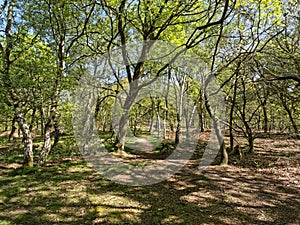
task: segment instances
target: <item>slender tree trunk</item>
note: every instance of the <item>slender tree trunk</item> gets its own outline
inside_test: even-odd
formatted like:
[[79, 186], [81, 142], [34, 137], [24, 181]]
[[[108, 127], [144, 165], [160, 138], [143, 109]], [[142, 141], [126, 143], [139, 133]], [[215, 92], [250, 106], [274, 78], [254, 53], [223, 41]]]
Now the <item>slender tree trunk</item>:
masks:
[[284, 108], [288, 114], [288, 116], [289, 118], [295, 133], [298, 134], [299, 131], [298, 130], [297, 125], [295, 121], [291, 111], [287, 104], [283, 95], [284, 94], [281, 94], [281, 98], [282, 102]]
[[167, 114], [167, 110], [165, 110], [163, 122], [163, 137], [161, 138], [166, 139], [167, 133], [167, 118], [166, 120]]
[[155, 107], [156, 119], [157, 124], [156, 122], [157, 128], [157, 138], [161, 138], [161, 119], [159, 113], [160, 113], [159, 110], [160, 105], [160, 101], [158, 99], [157, 106]]
[[168, 75], [167, 88], [166, 93], [164, 97], [165, 97], [165, 101], [164, 118], [164, 131], [163, 138], [166, 139], [167, 133], [167, 123], [169, 115], [169, 111], [168, 113], [169, 108], [168, 108], [169, 106], [168, 99], [170, 87], [171, 75], [171, 70], [172, 69], [168, 68]]
[[[257, 122], [257, 130], [260, 131], [261, 129], [261, 115], [259, 112]], [[263, 126], [262, 125], [262, 127], [263, 127]]]
[[154, 122], [153, 117], [151, 117], [149, 125], [149, 133], [152, 133], [153, 129], [153, 126]]
[[248, 139], [249, 149], [249, 153], [253, 154], [254, 152], [254, 138], [252, 134], [249, 134]]
[[[186, 138], [188, 139], [190, 136], [190, 128], [192, 125], [194, 111], [196, 106], [194, 104], [192, 112], [189, 115], [189, 111], [186, 107], [183, 111], [184, 111], [185, 120], [186, 132]], [[187, 99], [187, 103], [185, 104], [189, 105], [189, 100], [191, 99]]]
[[179, 112], [177, 114], [177, 125], [175, 133], [175, 144], [178, 144], [180, 140], [181, 128], [183, 109], [183, 97], [184, 91], [185, 77], [184, 75], [183, 79], [178, 81], [179, 83], [179, 97], [178, 110]]
[[44, 110], [42, 104], [40, 107], [39, 105], [40, 120], [40, 128], [41, 136], [44, 136]]
[[[56, 81], [55, 87], [55, 93], [52, 99], [51, 105], [50, 108], [50, 114], [47, 122], [44, 127], [44, 142], [42, 150], [39, 157], [39, 163], [40, 165], [44, 165], [46, 161], [46, 159], [51, 150], [51, 135], [52, 129], [55, 127], [53, 126], [59, 122], [56, 121], [57, 117], [57, 109], [60, 91], [61, 89], [61, 79], [63, 71], [59, 71], [60, 74]], [[57, 132], [57, 130], [54, 131]]]
[[193, 107], [193, 109], [190, 116], [189, 120], [187, 124], [187, 135], [189, 135], [189, 132], [190, 128], [190, 126], [191, 128], [194, 123], [192, 122], [195, 120], [193, 120], [197, 106], [197, 105], [196, 101]]
[[9, 133], [9, 142], [11, 142], [13, 140], [15, 132], [16, 132], [17, 128], [15, 125], [17, 119], [16, 116], [14, 116], [12, 122], [10, 135]]
[[[61, 89], [61, 77], [58, 77], [56, 81], [55, 87], [55, 93], [52, 99], [51, 105], [50, 108], [50, 114], [47, 122], [44, 127], [44, 142], [42, 150], [39, 157], [39, 163], [40, 165], [44, 165], [46, 161], [47, 157], [51, 150], [51, 134], [53, 127], [55, 130], [55, 132], [59, 132], [58, 127], [54, 128], [54, 125], [58, 124], [57, 120], [56, 122], [57, 116], [57, 109], [60, 91]], [[62, 71], [60, 71], [58, 76], [62, 76]]]
[[265, 101], [263, 105], [262, 104], [264, 118], [263, 119], [263, 129], [264, 133], [267, 133], [268, 131], [268, 117], [266, 103]]
[[181, 118], [178, 112], [177, 114], [177, 125], [175, 133], [175, 144], [178, 144], [180, 140], [181, 126]]
[[29, 128], [32, 133], [33, 126], [35, 121], [36, 107], [34, 107], [33, 110], [31, 117], [31, 120]]
[[234, 83], [233, 97], [232, 99], [230, 111], [229, 116], [229, 127], [230, 143], [230, 152], [233, 152], [234, 150], [234, 142], [233, 125], [233, 118], [234, 110], [236, 103], [237, 86], [238, 82], [238, 78], [236, 76]]
[[252, 154], [254, 153], [254, 140], [255, 138], [252, 130], [249, 124], [246, 120], [244, 116], [243, 118], [243, 123], [246, 128], [246, 132], [249, 148], [248, 152]]
[[213, 128], [215, 131], [218, 140], [219, 148], [220, 146], [219, 151], [221, 154], [221, 160], [220, 164], [223, 165], [227, 165], [228, 163], [228, 154], [225, 147], [225, 143], [223, 138], [222, 135], [220, 127], [218, 125], [217, 120], [211, 109], [208, 98], [207, 94], [204, 92], [205, 103], [206, 109], [210, 117], [213, 121]]
[[149, 126], [149, 133], [151, 134], [153, 130], [154, 119], [152, 118], [154, 118], [155, 104], [155, 103], [152, 96], [150, 94], [151, 104], [151, 113], [150, 117], [151, 115]]
[[[267, 105], [267, 101], [269, 94], [268, 87], [265, 86], [265, 89], [267, 90], [263, 90], [263, 96], [261, 96], [261, 94], [259, 90], [257, 90], [257, 94], [258, 100], [259, 101], [263, 111], [263, 122], [262, 129], [263, 127], [263, 132], [266, 133], [268, 132], [268, 120]], [[259, 116], [259, 120], [258, 124], [259, 126], [258, 130], [260, 130], [260, 114]]]
[[[254, 136], [253, 131], [250, 124], [251, 121], [247, 120], [246, 117], [246, 112], [247, 100], [246, 89], [246, 85], [244, 79], [240, 79], [242, 80], [243, 100], [242, 108], [243, 106], [241, 113], [242, 114], [241, 116], [243, 124], [244, 125], [246, 130], [245, 129], [244, 133], [248, 141], [249, 147], [249, 153], [254, 153]], [[253, 116], [249, 117], [252, 118]]]
[[202, 90], [200, 90], [199, 97], [199, 103], [198, 107], [199, 107], [198, 113], [199, 123], [200, 132], [204, 132], [205, 131], [204, 126], [204, 112], [203, 99], [203, 95]]

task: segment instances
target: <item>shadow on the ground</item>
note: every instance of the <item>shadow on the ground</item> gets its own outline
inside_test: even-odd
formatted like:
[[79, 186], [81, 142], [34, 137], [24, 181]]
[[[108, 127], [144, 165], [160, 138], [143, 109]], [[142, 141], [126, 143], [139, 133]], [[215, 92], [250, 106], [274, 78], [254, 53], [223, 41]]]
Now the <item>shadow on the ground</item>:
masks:
[[[12, 164], [14, 151], [0, 155], [10, 157], [7, 163], [1, 158], [0, 189], [0, 224], [114, 224], [265, 224], [300, 224], [300, 201], [299, 152], [285, 156], [292, 158], [283, 165], [277, 161], [281, 156], [271, 149], [274, 164], [270, 165], [244, 164], [233, 166], [210, 166], [200, 172], [198, 166], [199, 160], [194, 159], [177, 174], [162, 183], [143, 187], [132, 187], [114, 183], [103, 178], [89, 167], [80, 157], [64, 158], [49, 162], [46, 167], [29, 169], [24, 170], [20, 168], [19, 157], [15, 158], [17, 163]], [[261, 151], [257, 151], [256, 157], [264, 157], [265, 146]], [[249, 156], [248, 160], [255, 160], [254, 156]], [[8, 151], [4, 147], [1, 151]]]

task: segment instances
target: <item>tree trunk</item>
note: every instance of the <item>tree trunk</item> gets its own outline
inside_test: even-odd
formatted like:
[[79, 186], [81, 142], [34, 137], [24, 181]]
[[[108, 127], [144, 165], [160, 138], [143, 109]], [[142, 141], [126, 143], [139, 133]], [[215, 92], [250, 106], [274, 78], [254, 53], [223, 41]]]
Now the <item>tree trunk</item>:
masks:
[[26, 124], [25, 118], [22, 113], [18, 105], [15, 105], [15, 116], [19, 126], [20, 130], [22, 131], [23, 139], [22, 139], [24, 147], [23, 150], [24, 157], [23, 166], [26, 167], [33, 167], [33, 145], [32, 134], [27, 123]]
[[50, 114], [47, 122], [44, 127], [44, 142], [42, 150], [39, 157], [39, 165], [44, 165], [46, 161], [46, 159], [51, 150], [51, 136], [52, 128], [54, 128], [54, 124], [55, 124], [59, 123], [56, 121], [57, 113], [57, 108], [59, 97], [61, 82], [61, 81], [59, 78], [56, 82], [55, 88], [56, 88], [54, 97], [53, 97], [50, 108]]
[[263, 123], [263, 129], [264, 133], [267, 133], [268, 131], [268, 118], [267, 111], [266, 102], [262, 105], [264, 118]]
[[154, 120], [155, 103], [152, 96], [150, 94], [151, 104], [151, 113], [150, 117], [151, 115], [149, 126], [149, 133], [151, 134], [153, 130]]
[[119, 126], [118, 131], [116, 137], [116, 142], [115, 144], [117, 148], [117, 152], [122, 153], [124, 152], [125, 142], [129, 121], [130, 111], [133, 105], [139, 90], [136, 82], [134, 82], [129, 85], [130, 89], [125, 101], [123, 108], [123, 114], [120, 119], [119, 122]]
[[55, 147], [58, 143], [62, 132], [61, 131], [59, 127], [57, 120], [56, 123], [54, 125], [54, 140], [53, 144], [51, 148], [55, 148]]
[[34, 106], [33, 111], [31, 116], [31, 120], [29, 128], [32, 133], [32, 131], [35, 120], [36, 109]]
[[220, 164], [223, 165], [227, 165], [228, 163], [228, 154], [225, 147], [225, 143], [221, 133], [221, 130], [219, 126], [218, 125], [216, 118], [211, 109], [209, 102], [208, 97], [206, 93], [204, 93], [205, 103], [206, 109], [210, 117], [213, 121], [213, 127], [215, 131], [218, 141], [219, 147], [219, 151], [221, 154], [221, 160]]
[[120, 153], [122, 153], [124, 150], [125, 145], [126, 137], [129, 121], [129, 112], [127, 112], [123, 115], [122, 115], [119, 121], [119, 126], [117, 135], [116, 139], [116, 143], [117, 151]]
[[177, 124], [175, 134], [175, 144], [178, 144], [180, 140], [181, 126], [181, 118], [180, 113], [177, 113]]
[[175, 135], [175, 144], [178, 144], [180, 140], [181, 128], [183, 109], [183, 99], [184, 91], [185, 77], [186, 79], [185, 74], [182, 78], [182, 80], [178, 80], [179, 86], [179, 102], [178, 107], [179, 112], [177, 114], [177, 125]]
[[163, 122], [163, 137], [161, 138], [166, 139], [167, 135], [167, 118], [166, 120], [167, 114], [167, 110], [165, 110]]
[[203, 99], [203, 95], [202, 90], [200, 90], [199, 97], [199, 103], [198, 107], [199, 107], [198, 113], [199, 123], [200, 132], [204, 132], [205, 131], [204, 126], [204, 112]]
[[187, 139], [190, 135], [190, 126], [191, 128], [193, 124], [194, 126], [194, 115], [196, 110], [197, 104], [195, 101], [193, 108], [193, 109], [189, 118], [187, 118], [188, 120], [187, 124], [186, 122], [187, 130]]
[[157, 106], [155, 108], [156, 117], [157, 121], [156, 119], [157, 125], [156, 123], [157, 131], [157, 138], [159, 138], [160, 140], [161, 136], [161, 119], [159, 113], [160, 101], [158, 100]]
[[164, 118], [164, 128], [163, 139], [166, 139], [167, 133], [167, 123], [169, 115], [169, 111], [168, 113], [169, 107], [168, 98], [170, 87], [171, 74], [171, 70], [172, 69], [168, 68], [168, 75], [167, 88], [165, 96], [164, 95], [165, 101]]
[[234, 89], [233, 96], [232, 100], [231, 105], [229, 116], [229, 127], [230, 143], [230, 152], [233, 152], [234, 150], [234, 143], [233, 126], [233, 118], [234, 110], [236, 102], [237, 87], [238, 83], [238, 79], [237, 76], [234, 82]]
[[254, 138], [252, 134], [249, 134], [248, 137], [249, 151], [249, 153], [253, 154], [254, 152]]
[[[227, 150], [226, 152], [225, 143], [223, 139], [220, 146], [220, 150], [222, 154], [221, 163], [221, 165], [228, 165], [228, 159], [229, 161]], [[223, 138], [219, 138], [217, 139], [221, 139]]]
[[39, 159], [38, 161], [39, 165], [44, 165], [46, 161], [46, 159], [51, 149], [51, 130], [52, 124], [48, 121], [46, 125], [45, 124], [44, 133], [44, 141], [43, 145], [42, 150], [40, 153]]
[[17, 120], [16, 116], [14, 116], [12, 122], [10, 135], [9, 133], [9, 142], [13, 141], [14, 135], [17, 129], [17, 127], [15, 125], [16, 120]]
[[39, 105], [40, 119], [40, 128], [41, 136], [45, 135], [44, 134], [44, 110], [42, 104], [40, 107]]
[[289, 118], [295, 133], [298, 134], [298, 130], [297, 125], [294, 119], [291, 111], [287, 104], [283, 95], [284, 94], [281, 94], [281, 98], [282, 102], [284, 108], [288, 114]]

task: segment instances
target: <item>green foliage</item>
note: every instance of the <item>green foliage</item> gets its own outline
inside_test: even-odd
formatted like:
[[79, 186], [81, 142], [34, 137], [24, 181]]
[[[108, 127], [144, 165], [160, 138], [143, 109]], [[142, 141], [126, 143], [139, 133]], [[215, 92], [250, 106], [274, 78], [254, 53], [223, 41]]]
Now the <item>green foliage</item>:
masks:
[[[178, 92], [180, 84], [178, 77], [186, 76], [184, 93], [190, 97], [205, 122], [211, 120], [205, 109], [203, 90], [203, 78], [214, 72], [222, 90], [227, 94], [228, 109], [233, 104], [233, 128], [237, 131], [242, 131], [245, 135], [262, 129], [264, 116], [268, 124], [268, 130], [290, 131], [299, 129], [300, 112], [299, 97], [299, 64], [300, 60], [299, 41], [299, 3], [295, 0], [286, 1], [272, 0], [251, 1], [239, 0], [234, 4], [229, 3], [230, 13], [223, 22], [215, 26], [202, 27], [221, 18], [225, 1], [190, 1], [186, 0], [166, 1], [155, 0], [123, 1], [111, 0], [96, 2], [92, 1], [16, 1], [12, 20], [12, 28], [8, 34], [5, 30], [8, 20], [8, 4], [4, 9], [0, 18], [2, 23], [0, 34], [2, 59], [0, 65], [2, 73], [5, 65], [5, 52], [10, 51], [9, 66], [9, 74], [0, 77], [0, 130], [9, 129], [15, 112], [10, 93], [14, 93], [25, 119], [32, 128], [35, 135], [39, 135], [49, 116], [53, 97], [58, 93], [59, 97], [57, 118], [60, 128], [66, 133], [72, 136], [73, 131], [72, 122], [73, 99], [77, 84], [81, 76], [92, 72], [90, 61], [95, 60], [105, 52], [126, 43], [142, 40], [160, 40], [170, 42], [177, 46], [193, 46], [183, 55], [188, 58], [196, 54], [203, 63], [200, 69], [192, 65], [186, 65], [189, 71], [184, 72], [170, 64], [161, 72], [163, 63], [150, 61], [145, 62], [138, 80], [142, 82], [160, 75], [163, 81], [159, 84], [152, 85], [146, 97], [132, 105], [129, 123], [131, 130], [135, 130], [135, 135], [140, 137], [149, 131], [149, 124], [159, 117], [165, 122], [168, 132], [176, 126], [178, 106], [166, 103], [164, 97], [153, 97], [155, 92], [167, 93], [169, 87]], [[99, 106], [95, 119], [98, 132], [106, 132], [111, 129], [112, 110], [122, 111], [115, 107], [116, 96], [129, 85], [130, 80], [122, 66], [116, 74], [110, 74], [102, 81], [103, 88], [98, 97]], [[63, 138], [58, 150], [70, 155], [76, 155], [74, 138]], [[160, 153], [170, 153], [173, 145], [166, 142], [157, 148]], [[111, 139], [104, 143], [108, 149], [115, 150]], [[130, 72], [135, 72], [136, 62], [129, 65]], [[234, 94], [235, 82], [239, 83]], [[4, 145], [7, 139], [2, 139]], [[167, 76], [170, 71], [170, 80]], [[6, 80], [10, 81], [8, 86]]]

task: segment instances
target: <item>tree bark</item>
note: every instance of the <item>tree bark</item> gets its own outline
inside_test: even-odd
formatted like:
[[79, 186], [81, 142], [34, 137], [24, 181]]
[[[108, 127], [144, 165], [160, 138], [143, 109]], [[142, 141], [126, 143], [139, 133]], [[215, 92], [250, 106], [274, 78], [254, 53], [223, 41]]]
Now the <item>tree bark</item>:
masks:
[[223, 165], [227, 165], [228, 163], [228, 154], [225, 147], [225, 143], [221, 133], [220, 127], [218, 125], [217, 120], [211, 109], [208, 98], [207, 94], [204, 92], [205, 103], [206, 109], [210, 117], [213, 121], [213, 128], [215, 131], [218, 140], [219, 148], [220, 146], [219, 151], [221, 154], [221, 159], [220, 164]]
[[117, 148], [117, 152], [122, 153], [124, 152], [125, 142], [129, 121], [130, 111], [133, 105], [139, 90], [136, 82], [132, 82], [134, 83], [130, 83], [129, 90], [129, 92], [126, 98], [123, 108], [123, 114], [120, 119], [119, 122], [119, 126], [116, 138], [116, 142], [115, 144]]
[[247, 139], [248, 139], [249, 149], [249, 153], [253, 154], [254, 152], [254, 138], [252, 134], [253, 133], [249, 134], [249, 135]]
[[238, 78], [237, 76], [235, 77], [234, 86], [233, 95], [231, 103], [230, 111], [229, 116], [229, 127], [230, 143], [230, 152], [233, 152], [234, 150], [234, 142], [233, 125], [233, 118], [234, 110], [236, 103], [237, 88], [238, 84]]
[[14, 135], [17, 129], [17, 127], [15, 125], [16, 120], [17, 120], [16, 116], [14, 116], [12, 122], [10, 135], [9, 133], [9, 142], [13, 141]]
[[177, 121], [177, 125], [175, 133], [175, 144], [178, 144], [180, 141], [181, 127], [182, 123], [183, 107], [183, 97], [184, 93], [185, 77], [186, 79], [185, 74], [182, 78], [182, 80], [181, 81], [179, 77], [178, 79], [179, 87], [179, 100], [178, 104]]
[[263, 121], [263, 129], [264, 133], [267, 133], [268, 131], [268, 116], [267, 111], [266, 102], [265, 100], [263, 106], [262, 104], [264, 118]]
[[171, 70], [172, 69], [168, 68], [168, 75], [167, 88], [165, 96], [164, 95], [165, 101], [164, 118], [164, 128], [163, 139], [166, 139], [167, 133], [167, 123], [169, 115], [169, 110], [168, 112], [169, 108], [168, 109], [169, 105], [168, 99], [170, 87], [171, 75]]
[[14, 109], [15, 107], [15, 116], [18, 123], [20, 129], [21, 129], [23, 137], [23, 139], [22, 139], [24, 147], [23, 148], [24, 159], [23, 164], [24, 167], [33, 167], [33, 145], [32, 134], [28, 125], [25, 120], [25, 118], [22, 113], [20, 108], [19, 108], [18, 104], [15, 104]]
[[199, 107], [198, 113], [199, 123], [200, 132], [204, 132], [205, 131], [204, 126], [204, 112], [203, 99], [203, 95], [202, 90], [200, 90], [199, 97], [199, 103], [198, 107]]
[[160, 140], [161, 136], [161, 119], [159, 113], [160, 101], [159, 99], [155, 108], [156, 118], [156, 120], [157, 124], [156, 122], [157, 132], [157, 138], [159, 138]]
[[122, 153], [124, 151], [125, 145], [125, 140], [127, 132], [129, 121], [129, 111], [128, 111], [123, 114], [125, 115], [122, 115], [119, 121], [119, 126], [117, 135], [116, 140], [116, 142], [117, 152]]
[[54, 147], [58, 144], [60, 137], [62, 133], [62, 131], [61, 131], [57, 120], [54, 125], [54, 140], [53, 144], [51, 148], [56, 148]]
[[32, 133], [33, 126], [35, 121], [36, 107], [34, 108], [33, 109], [31, 117], [31, 120], [29, 128]]
[[154, 119], [155, 103], [152, 96], [150, 94], [151, 104], [151, 110], [150, 115], [151, 119], [150, 117], [149, 128], [149, 133], [151, 134], [153, 130]]
[[284, 108], [288, 114], [288, 116], [289, 118], [295, 133], [298, 134], [299, 131], [298, 130], [297, 125], [295, 121], [291, 111], [287, 104], [287, 103], [282, 93], [280, 95], [282, 102]]

